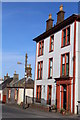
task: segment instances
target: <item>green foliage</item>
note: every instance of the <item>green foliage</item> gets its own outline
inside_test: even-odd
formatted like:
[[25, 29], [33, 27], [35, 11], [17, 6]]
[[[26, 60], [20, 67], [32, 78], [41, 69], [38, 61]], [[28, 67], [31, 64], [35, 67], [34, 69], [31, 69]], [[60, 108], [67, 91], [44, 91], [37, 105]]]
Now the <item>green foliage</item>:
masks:
[[66, 111], [65, 110], [63, 107], [60, 112], [62, 113]]

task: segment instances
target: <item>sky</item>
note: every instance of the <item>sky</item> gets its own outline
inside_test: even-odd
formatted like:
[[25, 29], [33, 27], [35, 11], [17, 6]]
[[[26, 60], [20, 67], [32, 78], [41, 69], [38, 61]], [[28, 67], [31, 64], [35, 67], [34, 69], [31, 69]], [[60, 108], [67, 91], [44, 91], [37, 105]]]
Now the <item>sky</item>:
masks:
[[[36, 48], [36, 42], [33, 41], [33, 37], [34, 38], [44, 32], [45, 32], [46, 28], [46, 20], [48, 19], [49, 13], [51, 13], [54, 20], [53, 25], [56, 24], [57, 16], [57, 12], [59, 11], [59, 7], [62, 3], [63, 4], [63, 8], [65, 12], [65, 19], [71, 15], [73, 14], [77, 14], [78, 12], [78, 3], [72, 2], [74, 3], [58, 2], [57, 3], [51, 2], [40, 3], [32, 2], [34, 3], [24, 2], [14, 2], [10, 3], [8, 2], [4, 2], [6, 3], [2, 3], [2, 77], [8, 73], [12, 78], [13, 75], [15, 70], [19, 75], [19, 79], [23, 78], [24, 76], [24, 75], [25, 55], [27, 51], [28, 57], [28, 65], [30, 62], [32, 69], [32, 78], [34, 79], [35, 70], [35, 66]], [[18, 61], [22, 63], [23, 64], [19, 65], [17, 63]], [[0, 75], [1, 77], [1, 73]]]

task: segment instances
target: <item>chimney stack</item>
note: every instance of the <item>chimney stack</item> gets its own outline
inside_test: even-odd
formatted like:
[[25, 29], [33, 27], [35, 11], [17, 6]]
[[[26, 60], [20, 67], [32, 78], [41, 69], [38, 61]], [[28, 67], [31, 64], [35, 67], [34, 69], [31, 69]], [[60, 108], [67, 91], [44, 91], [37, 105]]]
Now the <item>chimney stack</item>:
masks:
[[13, 80], [14, 78], [14, 82], [17, 82], [15, 81], [19, 80], [19, 74], [16, 74], [16, 70], [14, 73]]
[[52, 14], [49, 14], [49, 18], [46, 22], [46, 31], [47, 31], [53, 27], [53, 23]]
[[5, 77], [4, 75], [4, 81], [9, 78], [11, 77], [7, 75], [9, 74], [7, 73]]
[[60, 8], [59, 12], [57, 14], [57, 24], [63, 21], [64, 20], [64, 16], [65, 12], [63, 10], [63, 5], [61, 5]]

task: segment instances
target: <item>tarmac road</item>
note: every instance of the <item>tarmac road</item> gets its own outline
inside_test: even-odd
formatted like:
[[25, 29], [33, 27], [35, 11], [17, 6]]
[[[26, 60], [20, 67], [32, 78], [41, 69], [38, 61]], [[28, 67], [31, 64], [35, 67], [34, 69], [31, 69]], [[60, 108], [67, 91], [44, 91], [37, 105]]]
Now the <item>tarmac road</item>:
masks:
[[[76, 119], [80, 120], [80, 116], [72, 115], [67, 116], [63, 116], [59, 113], [48, 112], [42, 111], [35, 109], [28, 107], [30, 108], [24, 109], [13, 105], [9, 105], [3, 104], [2, 107], [2, 118], [56, 118], [57, 120], [61, 120], [59, 119], [63, 120], [67, 120], [71, 119], [74, 120], [72, 119], [78, 120]], [[0, 105], [1, 107], [1, 103]], [[0, 112], [1, 114], [1, 110]]]

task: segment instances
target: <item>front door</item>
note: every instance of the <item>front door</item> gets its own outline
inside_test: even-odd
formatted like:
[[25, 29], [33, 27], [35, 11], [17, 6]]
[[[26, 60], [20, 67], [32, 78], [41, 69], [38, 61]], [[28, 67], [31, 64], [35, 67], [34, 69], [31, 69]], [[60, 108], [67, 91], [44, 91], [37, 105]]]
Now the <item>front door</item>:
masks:
[[63, 93], [64, 91], [63, 96], [63, 107], [66, 111], [66, 86], [67, 85], [63, 86], [64, 90]]

